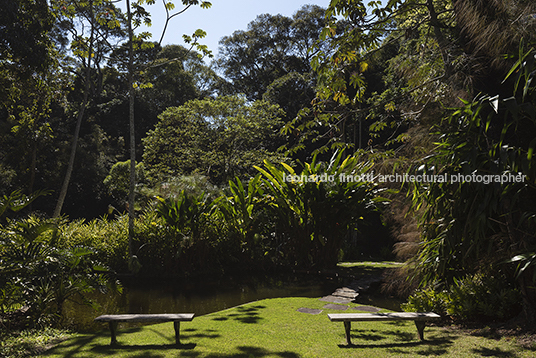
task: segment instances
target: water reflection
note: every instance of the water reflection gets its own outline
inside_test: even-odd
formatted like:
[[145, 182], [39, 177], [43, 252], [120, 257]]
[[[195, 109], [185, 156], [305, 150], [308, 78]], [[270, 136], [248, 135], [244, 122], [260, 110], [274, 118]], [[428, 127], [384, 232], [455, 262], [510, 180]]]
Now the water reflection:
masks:
[[[85, 331], [92, 331], [102, 329], [102, 325], [93, 323], [93, 319], [100, 314], [127, 313], [182, 313], [193, 312], [198, 316], [226, 309], [262, 299], [284, 297], [320, 297], [328, 295], [346, 283], [340, 279], [319, 276], [294, 274], [290, 275], [235, 277], [215, 279], [166, 280], [154, 279], [132, 279], [122, 280], [125, 291], [121, 294], [93, 294], [91, 298], [98, 303], [99, 307], [95, 309], [79, 304], [71, 304], [66, 307], [66, 324], [78, 330]], [[398, 310], [398, 302], [378, 296], [365, 295], [359, 299], [360, 303]]]
[[314, 278], [303, 276], [290, 276], [268, 277], [239, 277], [214, 280], [207, 279], [203, 280], [183, 280], [172, 282], [156, 282], [152, 280], [147, 280], [132, 282], [125, 282], [125, 294], [126, 302], [119, 312], [142, 313], [195, 312], [197, 316], [233, 307], [242, 304], [266, 298], [287, 297], [318, 297], [327, 294], [337, 287], [339, 282], [332, 280]]

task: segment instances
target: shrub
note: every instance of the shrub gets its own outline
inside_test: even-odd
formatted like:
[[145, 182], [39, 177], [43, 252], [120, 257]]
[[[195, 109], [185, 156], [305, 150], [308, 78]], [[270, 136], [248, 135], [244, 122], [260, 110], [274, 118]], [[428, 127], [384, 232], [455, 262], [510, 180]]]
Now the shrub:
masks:
[[82, 219], [69, 222], [65, 220], [59, 227], [61, 244], [66, 248], [70, 248], [81, 245], [92, 248], [96, 257], [114, 270], [124, 272], [128, 270], [128, 215], [123, 215], [111, 220], [106, 217], [95, 219], [88, 222]]
[[77, 245], [69, 248], [59, 246], [59, 231], [55, 221], [42, 219], [33, 216], [26, 219], [9, 222], [8, 226], [0, 228], [0, 308], [2, 312], [23, 306], [26, 311], [25, 316], [31, 318], [28, 322], [32, 325], [44, 326], [58, 322], [62, 316], [64, 303], [69, 299], [80, 298], [89, 303], [85, 298], [86, 294], [96, 289], [105, 289], [108, 283], [115, 283], [102, 273], [107, 270], [96, 259], [91, 249], [86, 247]]
[[404, 311], [432, 311], [445, 316], [450, 316], [455, 319], [464, 320], [487, 319], [506, 319], [512, 316], [520, 310], [521, 295], [518, 290], [507, 284], [505, 279], [499, 276], [480, 274], [470, 275], [460, 279], [455, 279], [455, 283], [447, 289], [441, 290], [430, 288], [418, 290], [408, 298], [408, 302], [402, 305]]

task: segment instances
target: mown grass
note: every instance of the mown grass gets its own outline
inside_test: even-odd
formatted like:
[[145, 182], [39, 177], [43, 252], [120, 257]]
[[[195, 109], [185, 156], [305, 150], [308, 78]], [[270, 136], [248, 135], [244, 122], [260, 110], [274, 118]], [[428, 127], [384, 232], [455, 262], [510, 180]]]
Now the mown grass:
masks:
[[170, 357], [208, 357], [212, 358], [269, 357], [295, 358], [302, 357], [405, 357], [430, 356], [453, 357], [535, 357], [536, 349], [521, 348], [514, 340], [485, 338], [443, 327], [426, 327], [425, 332], [426, 341], [420, 342], [413, 322], [392, 322], [352, 323], [352, 346], [347, 346], [342, 323], [331, 323], [327, 317], [327, 313], [343, 311], [325, 309], [318, 316], [297, 312], [298, 308], [322, 309], [326, 303], [316, 298], [279, 298], [258, 301], [230, 309], [195, 318], [192, 322], [181, 323], [181, 346], [175, 346], [173, 324], [166, 323], [133, 328], [120, 327], [118, 338], [119, 345], [111, 348], [109, 331], [103, 326], [103, 330], [95, 334], [79, 334], [44, 353], [48, 357], [147, 357], [151, 358]]

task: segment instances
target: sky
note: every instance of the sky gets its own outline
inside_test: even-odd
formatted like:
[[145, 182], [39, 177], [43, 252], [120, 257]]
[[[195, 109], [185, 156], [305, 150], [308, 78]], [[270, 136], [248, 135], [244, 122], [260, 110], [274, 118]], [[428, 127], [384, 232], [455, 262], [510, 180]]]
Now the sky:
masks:
[[[215, 57], [217, 55], [218, 43], [222, 37], [231, 35], [235, 30], [246, 30], [248, 23], [254, 20], [258, 15], [268, 13], [274, 15], [279, 14], [290, 17], [304, 5], [309, 4], [318, 5], [326, 9], [331, 0], [214, 0], [210, 0], [212, 7], [208, 9], [202, 9], [198, 6], [189, 8], [186, 12], [171, 19], [162, 44], [183, 44], [182, 34], [192, 35], [196, 29], [201, 29], [207, 32], [207, 36], [199, 42], [207, 45]], [[165, 12], [161, 1], [157, 1], [155, 5], [147, 6], [147, 10], [151, 13], [152, 27], [143, 30], [153, 33], [152, 41], [159, 41], [165, 21]], [[174, 11], [181, 10], [180, 1], [175, 0], [177, 7]]]

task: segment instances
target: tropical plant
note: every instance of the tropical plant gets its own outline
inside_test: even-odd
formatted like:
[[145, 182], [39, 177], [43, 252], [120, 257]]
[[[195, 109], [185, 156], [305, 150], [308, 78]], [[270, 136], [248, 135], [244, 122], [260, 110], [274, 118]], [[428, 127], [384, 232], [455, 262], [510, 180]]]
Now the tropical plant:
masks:
[[224, 221], [230, 235], [237, 239], [239, 243], [239, 247], [244, 251], [248, 251], [252, 257], [256, 246], [262, 250], [255, 240], [261, 230], [259, 220], [259, 202], [262, 195], [262, 190], [260, 187], [260, 174], [249, 180], [246, 188], [238, 177], [229, 181], [229, 189], [230, 195], [222, 195], [214, 201], [219, 213]]
[[213, 204], [209, 197], [204, 192], [197, 196], [189, 196], [184, 190], [175, 198], [171, 198], [165, 199], [159, 198], [160, 202], [156, 210], [159, 215], [165, 220], [167, 224], [178, 232], [186, 239], [190, 239], [195, 242], [201, 235], [204, 225], [205, 219], [212, 210]]
[[13, 191], [9, 196], [5, 195], [0, 198], [0, 218], [2, 218], [6, 213], [11, 212], [17, 212], [23, 209], [32, 203], [37, 198], [44, 195], [48, 195], [49, 191], [39, 191], [35, 192], [30, 195], [26, 195], [19, 191]]
[[299, 174], [289, 165], [283, 162], [279, 168], [265, 160], [264, 168], [256, 167], [262, 175], [265, 193], [264, 200], [270, 211], [277, 219], [277, 247], [279, 252], [284, 253], [289, 263], [307, 266], [313, 265], [322, 266], [330, 266], [337, 263], [344, 238], [351, 230], [356, 230], [363, 217], [368, 213], [379, 210], [388, 200], [378, 195], [382, 190], [373, 183], [372, 162], [363, 161], [360, 156], [349, 156], [343, 160], [342, 151], [332, 157], [330, 163], [316, 162], [316, 155], [311, 163], [305, 163], [303, 170]]
[[[113, 198], [115, 203], [121, 207], [126, 207], [129, 190], [129, 178], [130, 160], [115, 163], [110, 170], [109, 175], [105, 178], [103, 183], [107, 188], [109, 193]], [[144, 181], [145, 176], [143, 163], [138, 163], [136, 166], [136, 174], [138, 181], [138, 185], [141, 185]]]
[[508, 95], [483, 95], [455, 110], [440, 128], [443, 134], [434, 152], [420, 163], [422, 171], [448, 175], [449, 181], [426, 183], [414, 183], [412, 197], [414, 210], [423, 209], [422, 223], [423, 233], [420, 252], [416, 260], [422, 286], [440, 281], [448, 285], [464, 275], [478, 273], [484, 263], [495, 263], [497, 271], [509, 272], [513, 279], [513, 268], [505, 263], [520, 263], [518, 283], [525, 300], [526, 307], [530, 307], [534, 293], [529, 282], [534, 277], [532, 253], [536, 244], [534, 232], [534, 208], [536, 168], [533, 157], [536, 141], [534, 134], [536, 130], [536, 93], [532, 84], [534, 73], [536, 52], [532, 49], [527, 51], [521, 47], [516, 62], [505, 80], [506, 86], [513, 86]]
[[80, 299], [87, 303], [86, 294], [96, 289], [106, 289], [116, 282], [104, 274], [107, 270], [93, 258], [91, 250], [81, 246], [68, 249], [60, 248], [58, 244], [58, 227], [53, 221], [40, 219], [35, 217], [30, 217], [24, 220], [12, 221], [0, 229], [0, 282], [1, 300], [0, 305], [2, 312], [22, 307], [27, 308], [27, 315], [31, 318], [29, 324], [36, 326], [47, 325], [58, 321], [62, 317], [64, 304], [67, 300]]

